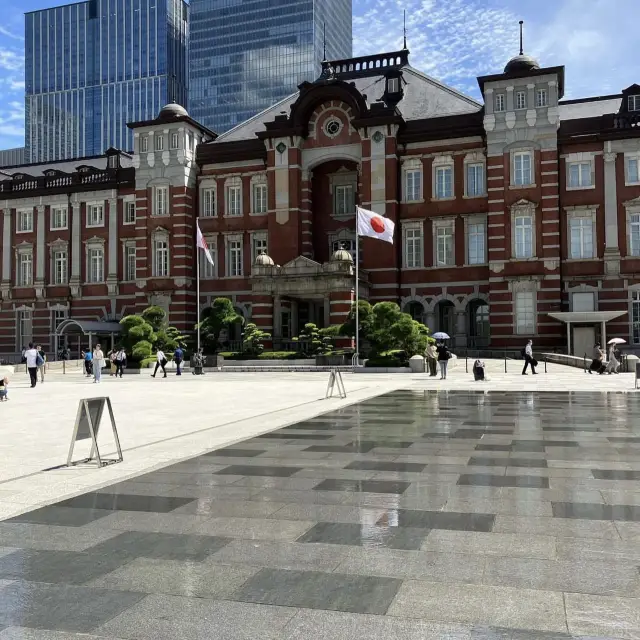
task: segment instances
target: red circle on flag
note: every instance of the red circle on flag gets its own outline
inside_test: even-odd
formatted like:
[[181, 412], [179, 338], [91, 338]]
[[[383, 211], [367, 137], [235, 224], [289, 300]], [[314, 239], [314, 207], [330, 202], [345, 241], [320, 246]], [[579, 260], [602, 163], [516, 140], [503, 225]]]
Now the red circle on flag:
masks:
[[385, 230], [385, 225], [383, 220], [379, 217], [373, 217], [370, 221], [371, 226], [376, 233], [383, 233]]

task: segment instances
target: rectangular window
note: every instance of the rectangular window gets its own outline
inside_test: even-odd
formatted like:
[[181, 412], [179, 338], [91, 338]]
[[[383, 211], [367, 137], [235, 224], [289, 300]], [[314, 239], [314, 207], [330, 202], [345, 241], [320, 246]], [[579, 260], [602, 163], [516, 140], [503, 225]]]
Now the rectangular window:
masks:
[[253, 184], [253, 213], [267, 213], [267, 184]]
[[585, 259], [594, 257], [593, 229], [593, 220], [590, 216], [589, 218], [572, 218], [570, 221], [570, 254], [572, 259]]
[[505, 94], [501, 93], [495, 95], [495, 103], [494, 108], [495, 112], [504, 112], [505, 110]]
[[58, 285], [62, 285], [67, 284], [68, 265], [67, 252], [66, 250], [58, 250], [53, 253], [53, 284]]
[[486, 230], [484, 222], [477, 222], [467, 224], [467, 249], [468, 253], [467, 258], [468, 265], [485, 264], [486, 262], [485, 250], [486, 244]]
[[407, 170], [405, 176], [405, 200], [409, 202], [421, 200], [421, 184], [422, 172], [419, 170]]
[[17, 232], [33, 232], [33, 211], [19, 211], [18, 213]]
[[636, 290], [632, 292], [632, 298], [631, 303], [632, 307], [631, 312], [631, 318], [632, 328], [631, 326], [632, 340], [633, 344], [640, 344], [640, 291]]
[[53, 208], [51, 211], [51, 229], [66, 229], [68, 226], [68, 217], [67, 208]]
[[514, 231], [515, 247], [515, 259], [525, 259], [533, 257], [533, 221], [531, 216], [517, 216], [514, 221], [515, 227]]
[[268, 252], [267, 238], [266, 234], [262, 233], [260, 234], [253, 234], [252, 239], [252, 262], [255, 263], [257, 256], [263, 253], [267, 254]]
[[216, 214], [216, 193], [215, 188], [207, 188], [202, 190], [202, 217], [214, 217]]
[[173, 151], [174, 150], [179, 148], [179, 136], [178, 132], [173, 132], [171, 133], [170, 142], [170, 147]]
[[241, 203], [241, 186], [231, 186], [227, 188], [227, 216], [242, 216]]
[[536, 107], [544, 107], [548, 106], [548, 93], [546, 89], [538, 89], [536, 92]]
[[168, 241], [163, 239], [154, 241], [154, 277], [167, 277], [169, 272], [169, 250]]
[[31, 251], [26, 252], [22, 252], [18, 254], [18, 263], [17, 286], [27, 287], [33, 285], [33, 256]]
[[17, 312], [16, 322], [17, 320], [17, 334], [18, 348], [22, 348], [23, 344], [25, 346], [32, 342], [32, 312], [27, 310], [21, 310]]
[[136, 220], [136, 205], [135, 201], [126, 201], [124, 204], [124, 224], [135, 224]]
[[88, 279], [89, 283], [102, 283], [104, 280], [104, 253], [102, 248], [93, 248], [88, 250], [88, 259], [89, 263], [88, 268]]
[[410, 227], [404, 229], [404, 244], [405, 266], [407, 268], [419, 268], [424, 266], [423, 255], [423, 236], [422, 229], [418, 227]]
[[640, 214], [634, 214], [629, 216], [629, 255], [634, 256], [640, 256]]
[[[52, 311], [52, 329], [53, 333], [57, 333], [58, 328], [63, 321], [67, 319], [67, 310], [57, 310]], [[59, 353], [65, 346], [65, 335], [58, 335], [56, 342], [56, 353]]]
[[436, 229], [436, 266], [450, 266], [454, 264], [454, 231], [453, 226], [448, 225], [446, 226], [438, 226]]
[[628, 96], [628, 110], [631, 111], [640, 111], [640, 95], [630, 95], [632, 96]]
[[485, 195], [485, 169], [483, 163], [466, 164], [466, 194], [468, 197], [472, 197]]
[[87, 205], [87, 227], [98, 227], [104, 225], [104, 210], [102, 205]]
[[568, 188], [576, 189], [588, 187], [592, 186], [592, 167], [591, 162], [572, 162], [568, 164]]
[[532, 291], [516, 292], [515, 308], [516, 322], [516, 333], [520, 335], [532, 335], [535, 331], [535, 292]]
[[241, 239], [229, 239], [227, 243], [227, 276], [234, 277], [240, 276], [243, 274], [242, 263], [242, 243]]
[[212, 279], [217, 277], [217, 259], [216, 240], [207, 238], [206, 241], [213, 261], [213, 265], [211, 264], [202, 250], [198, 251], [200, 263], [200, 277], [204, 279]]
[[519, 186], [525, 186], [533, 184], [532, 173], [532, 156], [531, 152], [517, 152], [513, 154], [513, 184]]
[[168, 215], [168, 204], [169, 188], [165, 186], [160, 187], [155, 187], [154, 192], [154, 215], [159, 216], [164, 216]]
[[137, 257], [136, 250], [135, 246], [126, 245], [124, 251], [124, 276], [125, 281], [135, 281], [137, 272], [137, 266], [136, 261]]
[[144, 153], [148, 152], [148, 136], [144, 136], [140, 138], [140, 153]]
[[155, 135], [154, 138], [155, 150], [158, 151], [162, 151], [164, 148], [164, 139], [162, 135]]
[[334, 215], [355, 215], [354, 185], [352, 185], [338, 185], [334, 187]]
[[636, 157], [626, 157], [626, 184], [636, 184], [640, 182], [640, 173], [639, 168], [640, 162], [640, 158]]
[[591, 312], [595, 311], [595, 297], [593, 292], [577, 292], [572, 294], [572, 312]]
[[515, 108], [519, 110], [526, 108], [527, 104], [526, 95], [526, 91], [517, 91], [515, 95]]
[[449, 166], [445, 166], [443, 167], [436, 167], [435, 172], [435, 197], [438, 199], [453, 198], [453, 167]]

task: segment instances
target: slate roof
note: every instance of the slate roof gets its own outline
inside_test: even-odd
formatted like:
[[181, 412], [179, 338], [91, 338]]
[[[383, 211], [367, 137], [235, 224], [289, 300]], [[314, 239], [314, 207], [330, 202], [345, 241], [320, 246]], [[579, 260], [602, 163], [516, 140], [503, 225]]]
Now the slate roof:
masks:
[[[417, 120], [457, 114], [476, 113], [482, 108], [482, 104], [469, 97], [408, 65], [402, 68], [404, 96], [397, 106], [405, 121]], [[257, 133], [265, 130], [264, 122], [269, 122], [282, 113], [289, 115], [291, 107], [300, 95], [296, 92], [253, 117], [219, 136], [212, 144], [235, 141], [254, 139]], [[385, 85], [385, 78], [382, 74], [343, 79], [347, 82], [354, 83], [359, 92], [366, 96], [368, 105], [379, 100], [383, 96]]]
[[[2, 174], [11, 176], [15, 174], [24, 174], [35, 177], [43, 176], [45, 171], [54, 169], [66, 173], [72, 173], [76, 171], [78, 166], [91, 166], [104, 171], [107, 167], [107, 155], [89, 157], [43, 163], [29, 164], [18, 166], [5, 167], [1, 169]], [[120, 164], [122, 168], [133, 167], [132, 158], [127, 154], [121, 153], [120, 158]]]
[[598, 117], [603, 115], [617, 113], [621, 105], [622, 95], [616, 96], [607, 96], [602, 99], [572, 101], [559, 102], [559, 108], [560, 120], [563, 121], [585, 118]]

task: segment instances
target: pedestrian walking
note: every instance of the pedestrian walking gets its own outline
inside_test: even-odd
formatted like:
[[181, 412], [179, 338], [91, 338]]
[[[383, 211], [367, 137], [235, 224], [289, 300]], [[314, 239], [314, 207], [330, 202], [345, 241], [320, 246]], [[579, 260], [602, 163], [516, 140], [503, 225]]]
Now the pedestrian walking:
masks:
[[435, 343], [429, 343], [426, 348], [425, 353], [429, 370], [430, 377], [436, 377], [438, 370], [438, 355]]
[[93, 355], [91, 351], [87, 350], [86, 352], [82, 350], [82, 357], [84, 361], [85, 373], [86, 377], [91, 377], [93, 374]]
[[184, 352], [180, 346], [175, 349], [173, 359], [176, 364], [177, 370], [176, 375], [181, 377], [181, 365], [184, 359]]
[[110, 378], [117, 374], [117, 368], [115, 363], [116, 353], [116, 349], [111, 349], [107, 354], [107, 358], [110, 369]]
[[165, 369], [167, 362], [166, 356], [162, 350], [158, 348], [156, 355], [156, 364], [154, 372], [151, 376], [155, 378], [157, 372], [160, 367], [164, 373], [163, 378], [167, 377], [166, 369]]
[[123, 370], [126, 365], [126, 359], [127, 361], [125, 349], [121, 347], [117, 351], [115, 358], [116, 373], [115, 374], [116, 378], [119, 376], [121, 379], [123, 375]]
[[448, 362], [451, 357], [451, 353], [448, 348], [444, 342], [443, 342], [438, 345], [437, 349], [438, 359], [438, 364], [440, 368], [441, 375], [440, 379], [442, 380], [447, 378], [447, 374]]
[[94, 383], [101, 383], [101, 377], [102, 369], [105, 365], [105, 357], [100, 344], [97, 344], [95, 348], [93, 353], [93, 357]]
[[0, 379], [0, 402], [5, 402], [3, 401], [9, 400], [8, 395], [8, 388], [9, 382], [8, 377], [3, 377], [5, 378]]
[[601, 347], [600, 343], [596, 343], [593, 350], [592, 358], [592, 362], [589, 369], [589, 374], [593, 374], [594, 371], [600, 374], [604, 373], [605, 367], [603, 364], [603, 360], [605, 356], [605, 353]]
[[40, 357], [42, 364], [38, 364], [38, 370], [40, 374], [40, 383], [44, 383], [45, 372], [47, 359], [46, 354], [41, 345], [38, 345], [36, 348]]
[[38, 361], [41, 359], [37, 351], [34, 347], [33, 343], [29, 343], [28, 349], [26, 349], [25, 354], [25, 360], [26, 364], [30, 377], [31, 384], [31, 388], [36, 387], [37, 383], [37, 379]]
[[525, 364], [522, 371], [522, 375], [527, 375], [527, 367], [530, 367], [533, 375], [537, 375], [535, 368], [538, 364], [533, 355], [532, 344], [532, 340], [528, 340], [527, 344], [523, 350], [523, 355], [525, 360]]

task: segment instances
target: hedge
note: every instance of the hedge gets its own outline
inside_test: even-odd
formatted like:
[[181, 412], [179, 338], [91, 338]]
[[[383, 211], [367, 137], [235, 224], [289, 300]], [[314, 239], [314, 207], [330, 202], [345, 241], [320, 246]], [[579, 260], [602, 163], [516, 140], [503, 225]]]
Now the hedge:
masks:
[[265, 351], [256, 357], [251, 355], [239, 352], [222, 352], [218, 354], [226, 360], [294, 360], [304, 358], [299, 352], [291, 351]]
[[409, 365], [408, 359], [405, 352], [401, 350], [390, 350], [392, 351], [385, 352], [368, 359], [365, 363], [365, 367], [380, 367], [384, 368], [403, 367], [408, 367]]

